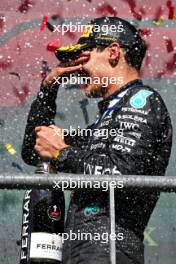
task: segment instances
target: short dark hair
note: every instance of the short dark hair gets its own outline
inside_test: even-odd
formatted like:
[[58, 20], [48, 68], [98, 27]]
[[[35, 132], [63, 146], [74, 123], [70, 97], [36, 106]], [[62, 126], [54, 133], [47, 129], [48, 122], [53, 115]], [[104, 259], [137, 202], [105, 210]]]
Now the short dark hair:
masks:
[[133, 48], [123, 48], [124, 54], [125, 59], [129, 66], [133, 67], [138, 71], [140, 70], [142, 63], [146, 53], [147, 47], [146, 43], [143, 39], [141, 43], [140, 44], [140, 45], [133, 46]]
[[[126, 61], [130, 66], [135, 68], [138, 71], [140, 71], [141, 66], [146, 53], [147, 47], [146, 42], [142, 39], [139, 44], [134, 45], [132, 48], [122, 48], [123, 50], [124, 56]], [[100, 51], [102, 51], [107, 47], [110, 45], [97, 45], [97, 47], [96, 48]]]

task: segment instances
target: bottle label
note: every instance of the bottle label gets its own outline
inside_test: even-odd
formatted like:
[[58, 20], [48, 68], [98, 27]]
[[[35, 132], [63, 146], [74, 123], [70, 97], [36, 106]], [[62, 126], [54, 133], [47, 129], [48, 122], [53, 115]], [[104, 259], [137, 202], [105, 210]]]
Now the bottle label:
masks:
[[25, 193], [24, 201], [23, 206], [23, 215], [22, 224], [21, 241], [21, 252], [20, 263], [26, 263], [28, 251], [29, 236], [30, 232], [30, 228], [29, 224], [30, 222], [29, 218], [30, 212], [30, 202], [31, 198], [30, 193], [31, 195], [31, 190], [27, 190]]
[[50, 259], [58, 261], [61, 261], [62, 259], [62, 239], [60, 235], [52, 234], [41, 232], [40, 233], [36, 232], [31, 234], [30, 256], [31, 259], [46, 259], [44, 260]]

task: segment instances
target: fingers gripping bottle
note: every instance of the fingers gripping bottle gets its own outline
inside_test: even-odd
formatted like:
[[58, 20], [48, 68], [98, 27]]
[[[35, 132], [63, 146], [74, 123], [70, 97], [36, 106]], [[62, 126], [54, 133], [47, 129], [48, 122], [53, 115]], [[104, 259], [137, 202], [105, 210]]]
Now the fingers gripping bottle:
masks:
[[[52, 190], [28, 190], [25, 194], [23, 205], [22, 229], [21, 236], [21, 249], [20, 264], [35, 264], [39, 263], [46, 264], [50, 263], [53, 264], [62, 264], [62, 238], [61, 236], [64, 231], [64, 216], [65, 208], [64, 193], [60, 191]], [[48, 162], [41, 162], [37, 167], [36, 173], [53, 173], [51, 166]]]

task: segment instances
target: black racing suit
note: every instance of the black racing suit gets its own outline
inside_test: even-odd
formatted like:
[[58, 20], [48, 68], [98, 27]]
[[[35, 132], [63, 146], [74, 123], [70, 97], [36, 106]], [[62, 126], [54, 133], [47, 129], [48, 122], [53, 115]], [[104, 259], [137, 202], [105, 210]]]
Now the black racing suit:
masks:
[[[94, 124], [88, 127], [95, 132], [91, 136], [88, 132], [86, 136], [65, 137], [65, 142], [71, 146], [66, 159], [64, 162], [53, 161], [54, 165], [61, 171], [76, 173], [93, 174], [153, 175], [164, 175], [169, 159], [172, 142], [172, 128], [170, 118], [165, 105], [160, 95], [154, 90], [148, 86], [144, 86], [141, 80], [136, 80], [128, 83], [109, 97], [104, 99], [98, 104], [100, 112], [100, 119]], [[73, 193], [66, 223], [66, 232], [72, 230], [73, 233], [90, 233], [94, 238], [98, 232], [102, 238], [66, 241], [65, 240], [63, 254], [63, 264], [99, 264], [110, 263], [109, 252], [109, 244], [105, 238], [106, 232], [110, 232], [109, 207], [109, 192], [99, 190], [86, 191], [78, 190]], [[155, 191], [151, 191], [116, 189], [115, 194], [115, 199], [116, 235], [123, 233], [123, 241], [119, 236], [116, 240], [117, 264], [140, 264], [144, 263], [144, 258], [143, 233], [146, 226], [157, 201], [159, 197], [159, 192]], [[57, 87], [50, 89], [42, 86], [36, 100], [32, 104], [28, 119], [24, 140], [22, 152], [22, 156], [25, 162], [32, 165], [36, 165], [39, 157], [33, 148], [35, 141], [34, 127], [40, 125], [45, 125], [54, 124], [54, 119], [56, 111], [56, 106], [55, 101], [57, 94]], [[105, 137], [104, 131], [110, 131]], [[110, 132], [115, 130], [115, 134]], [[88, 179], [88, 175], [84, 178]]]

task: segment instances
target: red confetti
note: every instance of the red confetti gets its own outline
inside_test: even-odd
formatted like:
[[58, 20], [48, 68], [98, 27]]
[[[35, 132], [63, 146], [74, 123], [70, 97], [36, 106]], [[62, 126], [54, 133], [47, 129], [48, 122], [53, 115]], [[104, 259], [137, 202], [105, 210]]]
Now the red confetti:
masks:
[[58, 20], [57, 19], [61, 18], [61, 16], [58, 12], [57, 14], [54, 14], [50, 17], [54, 20]]
[[42, 32], [46, 26], [48, 20], [48, 16], [44, 16], [42, 20], [40, 28], [40, 32]]
[[163, 13], [163, 11], [162, 7], [158, 7], [154, 16], [154, 20], [159, 20]]
[[134, 0], [125, 0], [129, 5], [132, 11], [133, 10], [136, 8], [136, 4]]
[[170, 61], [169, 62], [168, 61], [166, 65], [167, 71], [171, 72], [176, 69], [176, 53], [175, 53]]
[[174, 7], [171, 7], [169, 11], [168, 19], [172, 20], [173, 18], [174, 20], [174, 16], [175, 8]]
[[112, 6], [106, 3], [105, 4], [100, 7], [99, 7], [96, 9], [97, 13], [101, 14], [105, 16], [109, 14], [113, 16], [117, 16], [117, 11], [114, 10]]
[[[135, 0], [125, 0], [128, 4], [130, 7], [131, 13], [133, 14], [134, 18], [138, 19], [136, 20], [141, 20], [142, 18], [142, 14], [136, 12], [135, 7], [136, 9], [136, 5]], [[142, 13], [144, 11], [142, 8]]]
[[174, 13], [175, 9], [173, 3], [172, 5], [172, 1], [169, 0], [169, 2], [168, 0], [166, 4], [169, 10], [168, 19], [172, 20], [173, 18], [174, 20]]
[[139, 29], [139, 30], [141, 37], [148, 36], [151, 34], [151, 30], [146, 28], [147, 29]]
[[167, 39], [165, 40], [166, 44], [167, 52], [169, 53], [173, 51], [174, 49], [174, 47], [171, 39]]
[[61, 46], [61, 45], [60, 41], [52, 41], [54, 42], [49, 42], [47, 46], [47, 50], [52, 52], [56, 52], [54, 51]]
[[158, 73], [156, 77], [159, 78], [160, 78], [165, 74], [168, 72], [173, 72], [176, 68], [176, 54], [174, 54], [170, 61], [166, 63], [166, 69], [163, 70]]
[[166, 5], [169, 9], [172, 5], [172, 1], [170, 0], [168, 0], [166, 4]]
[[0, 69], [5, 70], [11, 67], [12, 66], [12, 62], [8, 61], [1, 61], [0, 64]]
[[5, 20], [5, 16], [2, 14], [0, 14], [0, 29], [2, 32], [5, 22], [4, 24]]
[[27, 13], [32, 6], [32, 2], [29, 0], [22, 0], [20, 6], [18, 7], [18, 11], [20, 11], [22, 13]]

